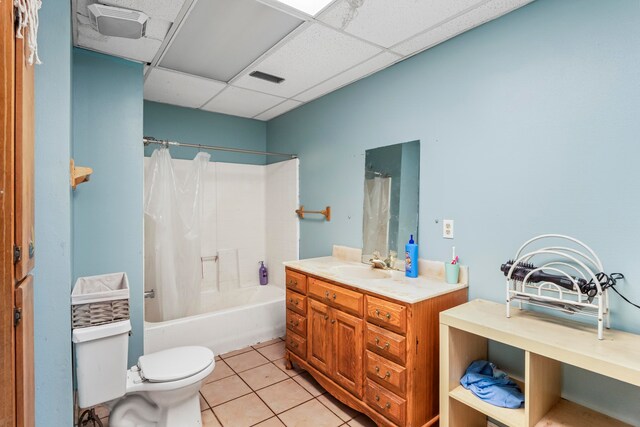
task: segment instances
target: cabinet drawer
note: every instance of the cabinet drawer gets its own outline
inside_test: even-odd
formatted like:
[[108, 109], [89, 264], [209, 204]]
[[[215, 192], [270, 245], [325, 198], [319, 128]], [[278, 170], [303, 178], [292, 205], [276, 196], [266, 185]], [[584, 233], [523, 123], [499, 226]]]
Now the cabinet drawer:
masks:
[[400, 396], [405, 396], [406, 390], [406, 370], [405, 368], [367, 350], [366, 355], [366, 369], [367, 377]]
[[293, 271], [287, 270], [286, 273], [286, 286], [287, 288], [303, 294], [307, 294], [307, 277], [304, 275]]
[[306, 315], [306, 310], [307, 300], [306, 302], [307, 297], [291, 291], [287, 290], [286, 295], [286, 308], [302, 315]]
[[373, 297], [367, 295], [367, 320], [372, 323], [379, 325], [396, 332], [402, 333], [406, 333], [406, 307], [402, 305], [396, 304], [388, 301]]
[[367, 404], [372, 408], [390, 420], [399, 425], [405, 425], [406, 401], [368, 379], [366, 385], [366, 389], [365, 396]]
[[309, 295], [327, 304], [338, 308], [346, 312], [362, 317], [363, 315], [363, 304], [364, 296], [360, 293], [353, 291], [334, 285], [313, 278], [309, 278], [309, 288], [308, 286]]
[[406, 339], [404, 336], [396, 334], [374, 325], [367, 323], [366, 341], [367, 349], [398, 363], [404, 365], [406, 362]]
[[286, 337], [286, 348], [288, 349], [303, 359], [306, 359], [307, 347], [306, 343], [306, 339], [296, 334], [289, 330]]
[[307, 331], [307, 322], [306, 317], [300, 315], [290, 310], [286, 310], [286, 325], [288, 329], [294, 332], [303, 337], [306, 337]]

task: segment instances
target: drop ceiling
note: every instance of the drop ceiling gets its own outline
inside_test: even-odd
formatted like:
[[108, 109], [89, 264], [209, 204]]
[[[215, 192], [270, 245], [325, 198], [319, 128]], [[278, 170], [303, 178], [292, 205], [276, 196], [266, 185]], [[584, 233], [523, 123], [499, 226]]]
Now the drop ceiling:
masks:
[[[525, 5], [533, 0], [343, 0], [325, 1], [325, 8], [321, 1], [233, 0], [99, 0], [103, 4], [142, 11], [149, 16], [145, 37], [138, 40], [103, 36], [93, 29], [88, 18], [87, 6], [96, 0], [73, 0], [74, 45], [85, 48], [145, 63], [144, 97], [149, 100], [266, 121], [398, 62]], [[255, 70], [285, 79], [282, 83], [273, 83], [250, 76]], [[313, 16], [294, 7], [313, 11], [320, 10]]]

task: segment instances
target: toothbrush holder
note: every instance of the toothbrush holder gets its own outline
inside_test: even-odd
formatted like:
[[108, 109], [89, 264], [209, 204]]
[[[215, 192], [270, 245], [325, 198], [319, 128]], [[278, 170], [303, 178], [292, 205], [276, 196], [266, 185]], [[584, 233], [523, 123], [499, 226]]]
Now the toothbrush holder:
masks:
[[452, 264], [448, 262], [445, 262], [445, 279], [448, 284], [457, 284], [459, 279], [459, 274], [460, 268], [459, 264]]

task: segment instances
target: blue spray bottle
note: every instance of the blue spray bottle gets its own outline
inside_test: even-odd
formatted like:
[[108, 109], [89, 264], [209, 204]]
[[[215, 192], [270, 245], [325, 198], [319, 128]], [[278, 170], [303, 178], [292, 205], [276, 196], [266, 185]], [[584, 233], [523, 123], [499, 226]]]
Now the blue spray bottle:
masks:
[[260, 261], [261, 266], [259, 269], [259, 279], [260, 285], [267, 285], [268, 283], [268, 273], [267, 269], [264, 265], [264, 261]]
[[412, 234], [409, 241], [405, 247], [405, 273], [406, 277], [416, 278], [418, 275], [418, 245], [414, 241]]

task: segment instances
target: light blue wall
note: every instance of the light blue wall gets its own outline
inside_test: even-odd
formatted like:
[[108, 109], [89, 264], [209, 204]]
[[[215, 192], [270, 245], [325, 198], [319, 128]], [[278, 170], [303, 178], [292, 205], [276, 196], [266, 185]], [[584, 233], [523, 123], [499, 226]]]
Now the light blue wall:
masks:
[[90, 181], [79, 186], [73, 195], [73, 277], [125, 271], [130, 284], [130, 305], [132, 328], [132, 335], [129, 342], [129, 365], [134, 364], [143, 351], [143, 166], [142, 126], [143, 114], [143, 77], [141, 64], [75, 48], [73, 54], [73, 154], [77, 165], [93, 167], [93, 172]]
[[[144, 101], [144, 134], [159, 139], [169, 140], [187, 143], [266, 151], [266, 122], [170, 105], [154, 102]], [[265, 156], [213, 151], [211, 161], [233, 163], [256, 164], [265, 164]], [[174, 147], [170, 149], [172, 158], [193, 159], [199, 150], [192, 148]], [[150, 146], [145, 149], [145, 155], [149, 157], [156, 146]]]
[[69, 160], [71, 156], [71, 47], [70, 2], [62, 0], [49, 0], [44, 2], [40, 11], [39, 40], [39, 55], [43, 63], [35, 68], [35, 214], [36, 260], [34, 296], [35, 323], [34, 327], [35, 363], [35, 426], [71, 426], [73, 422], [73, 408], [70, 312], [69, 308], [71, 281], [71, 200], [69, 182]]
[[[636, 0], [601, 1], [595, 0], [537, 0], [532, 4], [453, 39], [379, 73], [268, 122], [268, 150], [300, 154], [300, 202], [309, 208], [332, 205], [332, 222], [301, 221], [301, 258], [329, 254], [334, 243], [361, 247], [362, 194], [365, 149], [412, 140], [421, 140], [420, 213], [420, 257], [445, 260], [454, 244], [463, 263], [471, 267], [470, 297], [502, 301], [504, 290], [500, 267], [528, 237], [547, 232], [565, 233], [584, 240], [599, 253], [608, 272], [623, 272], [628, 278], [618, 289], [635, 301], [640, 301], [640, 264], [637, 260], [640, 225], [640, 145], [637, 140], [640, 133], [640, 3]], [[572, 398], [636, 423], [640, 418], [640, 389], [568, 369], [565, 393]], [[616, 327], [640, 333], [640, 312], [612, 294], [612, 324]], [[441, 226], [435, 219], [455, 219], [455, 240], [443, 240]]]

